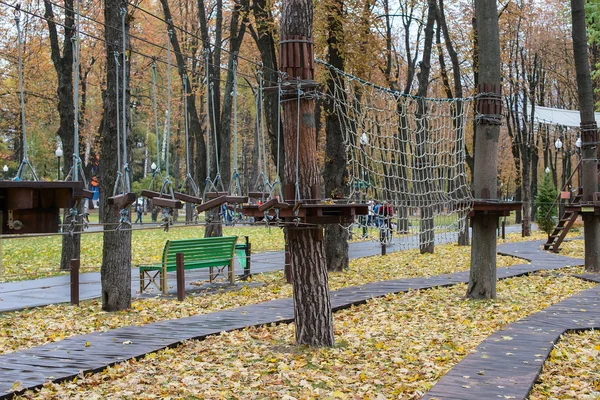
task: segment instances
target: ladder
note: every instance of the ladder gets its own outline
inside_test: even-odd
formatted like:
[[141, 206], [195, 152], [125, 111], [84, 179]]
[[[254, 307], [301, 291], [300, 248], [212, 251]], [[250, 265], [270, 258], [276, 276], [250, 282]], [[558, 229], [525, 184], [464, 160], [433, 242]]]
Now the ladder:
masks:
[[[547, 241], [544, 245], [544, 250], [550, 250], [557, 253], [562, 242], [578, 217], [580, 211], [565, 209], [553, 231], [548, 237]], [[575, 195], [570, 203], [572, 205], [580, 204], [583, 194], [583, 190], [580, 186], [577, 190]]]

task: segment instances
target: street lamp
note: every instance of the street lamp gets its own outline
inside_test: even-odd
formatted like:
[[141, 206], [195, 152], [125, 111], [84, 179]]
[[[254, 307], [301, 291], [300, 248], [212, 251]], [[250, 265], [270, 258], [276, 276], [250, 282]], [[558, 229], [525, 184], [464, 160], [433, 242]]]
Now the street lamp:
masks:
[[559, 150], [562, 148], [563, 144], [561, 140], [559, 139], [561, 138], [557, 138], [557, 139], [554, 144], [556, 149]]
[[152, 162], [151, 167], [151, 169], [154, 176], [154, 174], [157, 168], [157, 166], [155, 162]]
[[551, 172], [550, 168], [548, 167], [546, 167], [545, 172], [547, 174]]
[[60, 160], [63, 155], [63, 151], [61, 147], [60, 146], [55, 150], [55, 154], [56, 156], [58, 161], [57, 166], [57, 172], [58, 180], [60, 180]]
[[582, 144], [582, 142], [581, 137], [578, 137], [575, 143], [575, 145], [577, 148], [581, 148]]
[[7, 173], [9, 169], [7, 165], [4, 165], [3, 170], [4, 174], [3, 175], [3, 179], [6, 179], [6, 173]]

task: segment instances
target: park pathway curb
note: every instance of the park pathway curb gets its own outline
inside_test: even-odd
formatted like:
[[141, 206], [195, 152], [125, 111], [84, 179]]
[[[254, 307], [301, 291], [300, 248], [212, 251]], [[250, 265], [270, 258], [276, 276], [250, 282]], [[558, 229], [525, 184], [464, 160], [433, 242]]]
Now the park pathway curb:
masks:
[[[17, 352], [0, 355], [0, 398], [7, 398], [12, 395], [14, 383], [18, 381], [23, 389], [38, 387], [48, 380], [57, 381], [67, 380], [81, 373], [99, 371], [110, 365], [134, 358], [168, 347], [172, 347], [186, 340], [199, 339], [224, 332], [273, 323], [287, 323], [293, 321], [293, 309], [292, 298], [270, 301], [229, 310], [166, 321], [140, 326], [131, 326], [67, 338], [61, 341]], [[429, 277], [386, 281], [345, 288], [330, 293], [333, 311], [364, 303], [372, 298], [394, 293], [401, 293], [413, 289], [426, 289], [453, 285], [468, 282], [468, 271]], [[498, 278], [502, 279], [527, 274], [535, 271], [562, 268], [568, 265], [580, 265], [582, 260], [564, 257], [536, 250], [543, 243], [538, 241], [498, 246], [502, 253], [511, 254], [532, 260], [532, 264], [524, 264], [498, 269]], [[562, 303], [552, 306], [560, 312]], [[567, 302], [576, 297], [586, 298], [583, 294], [571, 297]]]

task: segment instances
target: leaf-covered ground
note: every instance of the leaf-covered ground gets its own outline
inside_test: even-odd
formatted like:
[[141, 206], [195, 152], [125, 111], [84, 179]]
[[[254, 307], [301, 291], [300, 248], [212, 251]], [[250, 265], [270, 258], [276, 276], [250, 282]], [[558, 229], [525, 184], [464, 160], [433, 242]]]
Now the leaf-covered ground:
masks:
[[600, 331], [586, 331], [563, 335], [551, 353], [550, 357], [545, 363], [537, 384], [533, 388], [530, 396], [530, 400], [538, 400], [547, 399], [551, 400], [566, 399], [575, 399], [590, 400], [600, 398]]
[[[136, 325], [206, 313], [292, 296], [292, 287], [286, 283], [281, 272], [256, 275], [253, 281], [261, 286], [243, 286], [240, 290], [219, 292], [205, 295], [189, 295], [183, 303], [170, 298], [160, 297], [133, 301], [131, 310], [117, 313], [108, 313], [101, 311], [100, 301], [85, 301], [79, 308], [64, 304], [54, 305], [17, 312], [0, 314], [0, 353], [10, 352], [20, 349], [37, 346], [47, 342], [61, 340], [65, 337], [131, 325]], [[353, 260], [348, 271], [329, 273], [329, 285], [331, 290], [377, 281], [438, 275], [446, 273], [468, 270], [470, 258], [470, 248], [453, 245], [436, 246], [435, 254], [419, 255], [417, 250], [390, 253], [386, 256], [378, 256]], [[498, 256], [498, 266], [508, 266], [525, 262], [517, 258]]]
[[516, 320], [549, 306], [594, 285], [567, 275], [581, 269], [572, 267], [559, 273], [543, 272], [524, 277], [503, 280], [498, 283], [498, 298], [494, 301], [470, 301], [464, 299], [466, 285], [422, 291], [415, 291], [373, 300], [364, 305], [344, 310], [335, 314], [336, 347], [327, 349], [294, 346], [294, 324], [249, 329], [219, 335], [200, 342], [193, 341], [176, 348], [149, 355], [138, 361], [132, 360], [93, 374], [60, 384], [46, 384], [40, 392], [29, 392], [23, 397], [96, 399], [113, 398], [170, 398], [234, 399], [267, 398], [279, 399], [340, 398], [357, 399], [418, 398], [448, 370], [493, 332]]

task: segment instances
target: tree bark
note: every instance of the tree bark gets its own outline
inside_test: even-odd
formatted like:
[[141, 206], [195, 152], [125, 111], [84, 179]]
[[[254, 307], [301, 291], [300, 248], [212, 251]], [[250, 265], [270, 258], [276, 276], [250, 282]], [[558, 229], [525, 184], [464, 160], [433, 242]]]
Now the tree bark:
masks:
[[[127, 229], [115, 231], [113, 227], [119, 223], [121, 210], [115, 209], [107, 204], [107, 198], [113, 195], [113, 189], [120, 166], [117, 165], [117, 113], [122, 105], [116, 103], [116, 93], [118, 89], [120, 99], [127, 95], [125, 104], [129, 104], [129, 78], [125, 87], [119, 78], [119, 88], [116, 83], [116, 73], [122, 74], [122, 67], [118, 69], [114, 57], [114, 51], [121, 52], [122, 34], [121, 29], [105, 29], [106, 49], [106, 89], [103, 100], [104, 104], [104, 125], [101, 145], [100, 172], [100, 196], [102, 204], [103, 221], [112, 228], [104, 233], [103, 248], [103, 256], [101, 268], [102, 302], [102, 310], [107, 311], [117, 311], [129, 308], [131, 304], [131, 231]], [[107, 26], [121, 27], [120, 7], [125, 3], [117, 0], [105, 0], [104, 19]], [[126, 18], [126, 36], [129, 31], [129, 18]], [[131, 148], [131, 140], [125, 144]], [[128, 66], [127, 76], [131, 73]], [[125, 111], [129, 114], [129, 108]]]
[[420, 232], [419, 237], [421, 254], [428, 253], [433, 254], [435, 246], [434, 223], [434, 212], [432, 200], [429, 196], [431, 192], [431, 177], [434, 175], [431, 173], [430, 158], [427, 154], [426, 148], [428, 132], [428, 124], [424, 117], [427, 107], [425, 98], [427, 94], [431, 64], [431, 56], [433, 40], [434, 28], [437, 10], [437, 4], [435, 0], [428, 0], [428, 16], [425, 28], [425, 37], [423, 53], [423, 58], [420, 64], [421, 68], [418, 77], [419, 86], [417, 94], [418, 98], [418, 106], [416, 118], [417, 124], [416, 161], [418, 167], [417, 171], [418, 179], [421, 183], [416, 195], [422, 199], [419, 203], [421, 206]]
[[[287, 226], [287, 245], [289, 246], [293, 279], [294, 305], [297, 344], [304, 344], [316, 346], [334, 346], [333, 321], [328, 286], [327, 267], [325, 261], [323, 241], [315, 237], [319, 233], [317, 229], [296, 229]], [[299, 101], [288, 101], [283, 104], [283, 116], [284, 126], [286, 160], [285, 169], [287, 182], [294, 182], [298, 172], [298, 188], [300, 199], [312, 199], [312, 187], [319, 187], [319, 172], [316, 157], [316, 135], [314, 115], [314, 99], [304, 98]], [[281, 37], [290, 39], [294, 36], [312, 38], [313, 2], [309, 0], [284, 0], [282, 4], [281, 27]], [[302, 68], [303, 73], [302, 80], [314, 79], [313, 72], [309, 66], [312, 51], [308, 51], [308, 58], [296, 66]], [[295, 161], [295, 154], [298, 154], [298, 168]], [[299, 126], [299, 136], [296, 135]], [[296, 145], [298, 139], [298, 149]]]
[[[578, 97], [582, 127], [582, 172], [583, 194], [582, 203], [591, 203], [593, 199], [593, 193], [598, 191], [598, 144], [598, 132], [594, 114], [594, 107], [593, 88], [591, 80], [589, 67], [585, 15], [585, 0], [571, 0], [572, 20], [572, 32], [574, 55], [577, 78]], [[585, 271], [590, 272], [600, 272], [600, 216], [589, 213], [585, 213], [583, 217], [584, 223]]]
[[[485, 215], [481, 213], [473, 216], [473, 234], [469, 283], [466, 295], [469, 298], [496, 298], [496, 231], [498, 220], [496, 216]], [[475, 5], [479, 48], [479, 84], [500, 87], [500, 47], [497, 8], [496, 0], [476, 0]], [[474, 177], [474, 199], [496, 199], [497, 191], [498, 144], [500, 125], [487, 123], [480, 119], [476, 126], [475, 162]]]
[[[327, 83], [329, 98], [325, 103], [326, 148], [325, 163], [323, 175], [325, 186], [326, 196], [335, 199], [346, 198], [348, 172], [346, 166], [347, 159], [344, 142], [343, 124], [340, 119], [344, 116], [337, 113], [336, 103], [345, 104], [344, 87], [344, 81], [335, 70], [330, 68]], [[339, 224], [327, 224], [325, 230], [325, 252], [328, 271], [340, 271], [348, 268], [348, 231]], [[344, 70], [344, 62], [339, 47], [343, 42], [343, 36], [341, 19], [343, 10], [343, 0], [337, 0], [327, 7], [328, 19], [328, 47], [329, 63], [340, 70]], [[336, 91], [336, 85], [342, 89]], [[343, 97], [334, 100], [334, 96]]]

